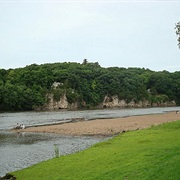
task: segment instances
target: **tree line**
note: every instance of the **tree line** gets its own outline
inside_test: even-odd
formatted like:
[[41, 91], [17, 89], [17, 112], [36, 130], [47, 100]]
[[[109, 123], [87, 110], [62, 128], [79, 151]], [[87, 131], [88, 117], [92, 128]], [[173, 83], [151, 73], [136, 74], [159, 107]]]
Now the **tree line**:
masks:
[[[114, 67], [104, 68], [100, 66], [98, 62], [90, 63], [84, 60], [82, 64], [69, 62], [38, 65], [34, 64], [21, 68], [4, 70], [6, 69], [0, 69], [0, 111], [5, 111], [32, 110], [43, 106], [47, 101], [46, 94], [51, 92], [54, 96], [54, 99], [58, 101], [61, 96], [65, 93], [69, 103], [78, 102], [80, 105], [82, 101], [86, 102], [86, 107], [95, 107], [101, 103], [106, 95], [111, 96], [116, 95], [127, 102], [133, 100], [136, 102], [145, 100], [149, 100], [151, 102], [162, 102], [175, 100], [178, 106], [180, 103], [180, 71], [171, 73], [167, 71], [162, 71], [158, 72], [142, 68], [128, 68]], [[61, 86], [53, 90], [52, 85], [55, 82], [60, 82]]]

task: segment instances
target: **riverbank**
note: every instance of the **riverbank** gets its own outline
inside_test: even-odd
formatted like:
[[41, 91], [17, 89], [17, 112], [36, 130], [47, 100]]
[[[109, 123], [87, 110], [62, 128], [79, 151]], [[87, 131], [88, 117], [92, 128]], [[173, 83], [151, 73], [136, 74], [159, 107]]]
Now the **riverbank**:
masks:
[[137, 130], [146, 128], [151, 127], [151, 126], [173, 121], [180, 120], [180, 113], [172, 112], [167, 112], [169, 113], [159, 114], [155, 114], [139, 116], [132, 116], [123, 118], [107, 119], [97, 119], [89, 121], [85, 121], [70, 123], [55, 125], [42, 126], [36, 127], [32, 127], [21, 130], [14, 130], [12, 131], [19, 132], [36, 132], [55, 133], [65, 135], [98, 135], [109, 136], [118, 134], [126, 131]]
[[180, 120], [175, 122], [167, 123], [147, 129], [125, 133], [119, 135], [107, 141], [95, 145], [84, 151], [70, 155], [52, 159], [38, 164], [22, 170], [11, 173], [19, 180], [35, 180], [75, 179], [82, 180], [80, 179], [92, 180], [96, 179], [100, 180], [107, 179], [129, 179], [138, 180], [145, 179], [149, 180], [156, 179], [160, 180], [169, 179], [179, 179], [180, 157], [179, 151], [180, 149]]

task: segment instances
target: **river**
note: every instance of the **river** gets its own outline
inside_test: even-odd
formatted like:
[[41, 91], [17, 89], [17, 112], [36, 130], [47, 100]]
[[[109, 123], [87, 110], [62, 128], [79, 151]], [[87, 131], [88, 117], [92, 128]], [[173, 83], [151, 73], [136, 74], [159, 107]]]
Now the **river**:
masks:
[[53, 158], [55, 155], [54, 148], [54, 144], [59, 150], [61, 155], [69, 154], [74, 153], [87, 148], [98, 142], [105, 141], [107, 137], [78, 136], [64, 136], [55, 134], [43, 133], [17, 133], [7, 132], [18, 123], [23, 124], [27, 127], [30, 126], [34, 126], [67, 122], [72, 119], [81, 118], [88, 120], [106, 118], [112, 118], [132, 116], [138, 115], [153, 114], [157, 114], [172, 111], [179, 111], [180, 107], [165, 107], [161, 108], [156, 108], [130, 109], [111, 109], [91, 110], [73, 111], [69, 111], [61, 110], [63, 111], [37, 112], [28, 112], [6, 113], [0, 113], [0, 176], [6, 175], [5, 173], [17, 170], [28, 167], [39, 162], [47, 160]]

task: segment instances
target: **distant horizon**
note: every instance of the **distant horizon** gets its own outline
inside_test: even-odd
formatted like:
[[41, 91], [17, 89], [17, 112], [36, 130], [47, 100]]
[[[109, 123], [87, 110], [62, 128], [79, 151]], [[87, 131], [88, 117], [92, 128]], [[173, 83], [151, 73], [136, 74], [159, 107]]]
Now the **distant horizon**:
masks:
[[22, 0], [18, 1], [13, 0], [9, 1], [0, 1], [0, 37], [1, 41], [0, 46], [0, 66], [4, 69], [23, 67], [34, 63], [39, 64], [61, 62], [77, 62], [81, 63], [85, 57], [91, 61], [97, 61], [103, 67], [132, 67], [147, 68], [156, 71], [161, 71], [165, 70], [171, 72], [180, 71], [180, 51], [178, 44], [175, 26], [180, 20], [179, 11], [180, 13], [180, 1], [153, 1], [149, 0], [145, 1], [123, 1], [119, 0], [113, 1], [95, 1], [91, 0], [87, 1], [65, 1], [61, 0], [53, 1], [30, 1]]
[[[165, 69], [163, 70], [154, 70], [147, 67], [135, 67], [129, 66], [131, 67], [116, 66], [111, 66], [105, 67], [101, 65], [98, 61], [88, 61], [88, 63], [97, 63], [95, 62], [99, 63], [99, 65], [103, 68], [108, 68], [115, 67], [128, 69], [129, 68], [138, 68], [142, 69], [149, 70], [156, 72], [161, 72], [166, 71], [171, 73], [178, 72], [180, 71], [180, 70], [178, 71], [169, 71]], [[12, 67], [8, 68], [1, 68], [0, 66], [0, 69], [10, 70], [13, 69], [25, 68], [25, 67], [33, 65], [39, 65], [37, 66], [48, 64], [64, 63], [76, 63], [81, 64], [83, 63], [83, 59], [82, 62], [69, 61], [55, 62], [47, 62], [39, 64], [37, 63], [28, 64], [24, 66], [20, 67], [10, 68]]]

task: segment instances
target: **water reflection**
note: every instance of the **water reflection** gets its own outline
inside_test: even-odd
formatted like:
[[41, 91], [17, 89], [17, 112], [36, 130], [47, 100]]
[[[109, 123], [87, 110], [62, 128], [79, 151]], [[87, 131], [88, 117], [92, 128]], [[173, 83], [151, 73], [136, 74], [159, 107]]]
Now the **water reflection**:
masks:
[[71, 137], [73, 136], [65, 136], [53, 134], [43, 133], [18, 133], [0, 132], [0, 176], [6, 175], [5, 173], [28, 167], [39, 162], [47, 160], [55, 157], [54, 143], [60, 151], [60, 155], [70, 154], [85, 149], [98, 142], [105, 140], [105, 138], [101, 137], [77, 136]]
[[7, 145], [14, 145], [12, 144], [17, 145], [24, 144], [24, 145], [36, 143], [40, 141], [43, 141], [52, 139], [52, 137], [48, 135], [44, 134], [45, 135], [39, 134], [21, 132], [11, 133], [5, 132], [1, 132], [0, 135], [0, 147]]

